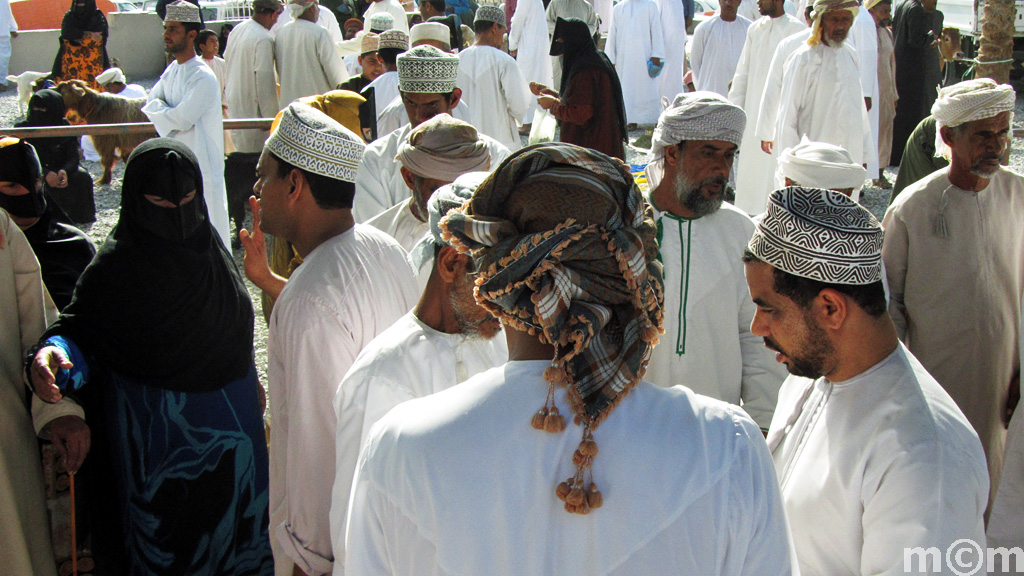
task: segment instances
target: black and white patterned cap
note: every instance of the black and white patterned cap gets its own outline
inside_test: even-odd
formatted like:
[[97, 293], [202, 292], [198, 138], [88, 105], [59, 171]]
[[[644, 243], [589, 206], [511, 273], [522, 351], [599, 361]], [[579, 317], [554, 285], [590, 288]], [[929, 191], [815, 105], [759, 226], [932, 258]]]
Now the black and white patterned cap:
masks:
[[506, 26], [506, 17], [503, 9], [496, 5], [480, 5], [475, 14], [474, 23], [484, 21], [501, 24], [502, 26]]
[[865, 285], [882, 280], [882, 263], [881, 252], [884, 235], [880, 223], [870, 212], [843, 194], [835, 191], [815, 188], [789, 187], [771, 192], [765, 213], [747, 247], [758, 259], [790, 274], [832, 284]]
[[364, 152], [365, 145], [361, 138], [322, 112], [307, 105], [293, 102], [283, 111], [279, 125], [266, 142], [265, 147], [281, 160], [307, 171], [330, 178], [354, 183], [357, 169]]
[[394, 18], [390, 13], [382, 12], [371, 15], [369, 22], [369, 29], [373, 31], [380, 32], [390, 30], [394, 28]]
[[397, 62], [399, 81], [399, 89], [406, 93], [447, 94], [452, 92], [456, 87], [459, 60], [458, 56], [444, 52], [434, 46], [422, 45], [413, 48], [398, 57]]

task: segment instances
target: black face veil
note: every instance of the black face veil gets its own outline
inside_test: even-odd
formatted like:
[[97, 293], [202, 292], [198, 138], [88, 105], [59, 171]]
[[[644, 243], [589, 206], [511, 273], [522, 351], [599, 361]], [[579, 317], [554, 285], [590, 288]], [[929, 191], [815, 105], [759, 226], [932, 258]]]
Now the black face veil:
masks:
[[30, 193], [16, 196], [0, 193], [0, 207], [14, 216], [24, 218], [38, 218], [43, 214], [46, 205], [42, 190], [42, 178], [40, 162], [35, 150], [30, 144], [20, 139], [8, 137], [0, 137], [0, 181], [18, 184], [24, 187]]

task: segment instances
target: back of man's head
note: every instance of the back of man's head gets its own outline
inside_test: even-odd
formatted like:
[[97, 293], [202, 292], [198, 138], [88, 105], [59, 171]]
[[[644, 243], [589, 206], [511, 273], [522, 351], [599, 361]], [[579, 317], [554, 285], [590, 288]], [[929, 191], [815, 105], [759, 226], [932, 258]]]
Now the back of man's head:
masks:
[[554, 490], [570, 513], [586, 513], [603, 502], [595, 484], [582, 484], [596, 448], [592, 433], [640, 379], [661, 329], [663, 296], [662, 268], [657, 259], [656, 229], [649, 206], [644, 202], [626, 165], [597, 151], [561, 143], [526, 148], [510, 156], [479, 186], [469, 202], [443, 219], [440, 225], [445, 237], [461, 252], [474, 254], [478, 271], [476, 300], [508, 327], [555, 348], [551, 367], [543, 375], [549, 383], [548, 400], [531, 422], [534, 427], [554, 434], [565, 429], [565, 421], [551, 402], [556, 384], [566, 384], [575, 416], [584, 427], [575, 477]]

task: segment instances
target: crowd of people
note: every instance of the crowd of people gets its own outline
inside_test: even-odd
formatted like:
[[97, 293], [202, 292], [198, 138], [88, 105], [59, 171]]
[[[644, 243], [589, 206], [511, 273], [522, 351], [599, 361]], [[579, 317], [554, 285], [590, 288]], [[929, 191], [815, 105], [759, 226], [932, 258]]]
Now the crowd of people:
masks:
[[[111, 93], [146, 97], [142, 110], [160, 134], [127, 154], [117, 224], [98, 250], [76, 226], [79, 188], [92, 188], [75, 138], [0, 138], [0, 293], [10, 313], [0, 316], [0, 570], [14, 574], [427, 574], [850, 574], [967, 573], [957, 543], [973, 542], [990, 572], [1024, 570], [1024, 415], [1018, 414], [1024, 277], [1024, 177], [1005, 167], [1016, 93], [988, 79], [968, 80], [928, 93], [935, 34], [942, 26], [933, 3], [899, 0], [890, 32], [890, 0], [814, 0], [805, 6], [782, 0], [747, 2], [728, 0], [687, 39], [693, 5], [652, 0], [459, 3], [340, 2], [252, 0], [252, 13], [222, 44], [192, 0], [161, 1], [167, 67], [148, 94], [117, 69], [76, 68], [80, 49], [100, 50], [107, 26], [91, 0], [75, 0], [62, 32], [61, 70]], [[857, 201], [861, 186], [882, 180], [892, 157], [911, 163], [881, 222]], [[34, 94], [24, 127], [67, 124], [60, 88]], [[654, 126], [643, 175], [625, 162], [631, 124]], [[224, 131], [224, 118], [274, 118], [272, 128]], [[557, 136], [524, 146], [532, 122], [557, 121]], [[233, 191], [251, 186], [251, 227], [243, 230]], [[266, 344], [268, 382], [258, 381], [254, 349]], [[263, 293], [259, 319], [242, 275]], [[268, 339], [255, 342], [254, 323], [266, 321]], [[244, 251], [242, 271], [232, 259], [232, 241]]]

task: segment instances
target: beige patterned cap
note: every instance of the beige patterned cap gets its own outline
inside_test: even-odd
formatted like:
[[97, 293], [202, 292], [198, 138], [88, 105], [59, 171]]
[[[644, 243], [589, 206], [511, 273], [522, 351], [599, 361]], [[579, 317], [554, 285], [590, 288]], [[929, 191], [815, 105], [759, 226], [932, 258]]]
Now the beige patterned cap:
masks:
[[361, 138], [322, 112], [304, 104], [292, 103], [284, 110], [278, 127], [266, 142], [266, 148], [281, 160], [307, 171], [330, 178], [354, 183], [357, 169], [364, 152], [365, 145]]
[[411, 49], [397, 58], [397, 64], [399, 79], [399, 89], [406, 93], [447, 94], [455, 90], [458, 73], [459, 57], [442, 51], [434, 46], [422, 45]]
[[199, 7], [191, 3], [184, 0], [179, 0], [166, 6], [166, 11], [164, 21], [178, 22], [183, 23], [202, 23]]
[[404, 51], [409, 49], [409, 36], [404, 31], [396, 29], [391, 29], [380, 33], [378, 37], [379, 41], [378, 50], [390, 49], [398, 49]]
[[475, 14], [474, 23], [484, 21], [497, 23], [505, 27], [506, 23], [506, 17], [504, 11], [501, 7], [493, 5], [480, 5]]
[[379, 35], [375, 33], [369, 32], [363, 33], [361, 32], [360, 54], [365, 54], [378, 51], [379, 47]]

